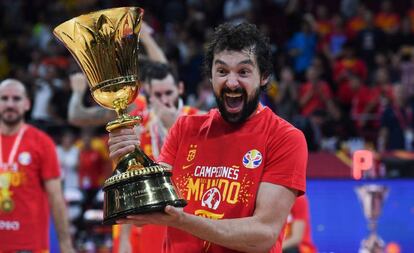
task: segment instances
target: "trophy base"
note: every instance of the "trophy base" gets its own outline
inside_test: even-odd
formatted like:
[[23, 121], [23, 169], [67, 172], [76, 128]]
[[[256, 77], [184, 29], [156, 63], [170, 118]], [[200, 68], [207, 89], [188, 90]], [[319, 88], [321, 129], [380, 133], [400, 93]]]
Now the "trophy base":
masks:
[[162, 212], [167, 204], [177, 207], [183, 207], [188, 203], [178, 195], [178, 191], [171, 181], [171, 172], [162, 166], [156, 165], [139, 170], [131, 170], [111, 177], [105, 182], [104, 191], [104, 212], [103, 225], [110, 225], [116, 224], [116, 220], [123, 218], [129, 215], [149, 213], [152, 212]]
[[130, 215], [134, 215], [141, 214], [157, 212], [163, 212], [166, 206], [168, 205], [176, 207], [183, 207], [187, 204], [185, 200], [179, 200], [171, 201], [167, 201], [160, 203], [152, 205], [145, 206], [139, 207], [133, 209], [129, 209], [125, 211], [117, 213], [113, 216], [104, 218], [103, 222], [101, 223], [104, 225], [117, 225], [116, 221]]

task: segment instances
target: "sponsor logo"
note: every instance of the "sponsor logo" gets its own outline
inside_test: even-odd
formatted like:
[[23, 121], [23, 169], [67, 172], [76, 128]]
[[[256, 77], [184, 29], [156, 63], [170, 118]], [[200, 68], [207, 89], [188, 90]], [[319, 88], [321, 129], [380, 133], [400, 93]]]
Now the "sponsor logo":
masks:
[[192, 166], [193, 166], [194, 163], [190, 163], [192, 164], [184, 165], [182, 167], [183, 171], [184, 170]]
[[31, 162], [32, 161], [31, 156], [29, 152], [23, 152], [19, 154], [18, 159], [19, 163], [25, 166], [29, 165]]
[[20, 225], [19, 221], [12, 221], [4, 220], [0, 220], [0, 230], [17, 231], [20, 229]]
[[254, 169], [260, 166], [262, 162], [262, 155], [258, 150], [254, 149], [249, 151], [244, 155], [243, 160], [243, 164], [246, 168], [253, 169]]

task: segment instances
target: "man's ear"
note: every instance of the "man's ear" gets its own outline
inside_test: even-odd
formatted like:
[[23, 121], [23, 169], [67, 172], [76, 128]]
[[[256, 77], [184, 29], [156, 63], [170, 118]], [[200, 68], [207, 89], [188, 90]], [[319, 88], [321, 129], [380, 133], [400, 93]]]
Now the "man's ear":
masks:
[[181, 97], [183, 95], [185, 91], [185, 87], [183, 81], [179, 81], [178, 86], [178, 92]]
[[145, 94], [148, 96], [150, 93], [150, 85], [149, 84], [145, 82], [143, 85], [142, 90], [144, 93]]
[[270, 81], [271, 75], [267, 74], [268, 75], [264, 75], [261, 77], [261, 81], [260, 86], [264, 86]]
[[29, 111], [31, 107], [31, 102], [29, 98], [27, 98], [25, 99], [24, 108], [25, 112]]

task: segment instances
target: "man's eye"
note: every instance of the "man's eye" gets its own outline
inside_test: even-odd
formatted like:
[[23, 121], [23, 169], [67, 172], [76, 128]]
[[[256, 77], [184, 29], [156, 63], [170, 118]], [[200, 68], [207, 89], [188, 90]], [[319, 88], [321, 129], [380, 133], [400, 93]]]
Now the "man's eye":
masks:
[[220, 68], [218, 70], [217, 68], [217, 73], [221, 74], [225, 74], [226, 72], [224, 69]]
[[249, 71], [245, 69], [244, 69], [239, 72], [240, 74], [240, 75], [244, 76], [250, 73], [249, 72]]
[[165, 95], [168, 96], [172, 95], [173, 91], [169, 91], [165, 92]]

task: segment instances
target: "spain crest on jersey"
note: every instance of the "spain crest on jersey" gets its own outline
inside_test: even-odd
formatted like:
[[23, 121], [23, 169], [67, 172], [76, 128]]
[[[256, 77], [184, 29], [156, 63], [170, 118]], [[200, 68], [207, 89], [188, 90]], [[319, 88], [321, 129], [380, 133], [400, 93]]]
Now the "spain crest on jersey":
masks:
[[243, 164], [246, 168], [253, 169], [254, 169], [260, 166], [262, 162], [262, 155], [258, 150], [254, 149], [249, 151], [244, 155], [243, 160]]

